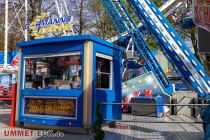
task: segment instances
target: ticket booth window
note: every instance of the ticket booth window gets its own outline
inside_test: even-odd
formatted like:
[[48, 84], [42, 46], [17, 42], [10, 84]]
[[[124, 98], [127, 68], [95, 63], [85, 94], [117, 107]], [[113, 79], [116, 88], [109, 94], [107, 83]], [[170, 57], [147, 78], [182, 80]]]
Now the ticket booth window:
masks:
[[96, 58], [96, 87], [99, 89], [112, 89], [112, 57], [106, 55], [100, 54], [97, 53]]
[[60, 54], [54, 54], [26, 56], [25, 59], [25, 83], [24, 85], [25, 89], [81, 89], [81, 82], [82, 60], [81, 53], [79, 52], [70, 52], [72, 53]]

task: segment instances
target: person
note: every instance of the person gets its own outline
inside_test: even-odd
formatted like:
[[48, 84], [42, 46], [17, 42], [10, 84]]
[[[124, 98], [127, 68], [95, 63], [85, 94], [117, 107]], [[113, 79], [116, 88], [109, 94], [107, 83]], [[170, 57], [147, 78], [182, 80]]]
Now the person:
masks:
[[45, 89], [52, 89], [53, 88], [53, 84], [52, 79], [48, 78], [46, 78], [44, 79], [45, 85]]
[[178, 18], [178, 13], [176, 12], [174, 12], [172, 16], [172, 21], [173, 19], [174, 23], [177, 23], [179, 16]]
[[192, 4], [192, 0], [186, 0], [185, 5], [186, 8], [190, 8]]
[[73, 77], [70, 83], [70, 87], [73, 89], [77, 89], [80, 88], [80, 77], [78, 76], [74, 76], [76, 77]]
[[36, 81], [36, 89], [42, 89], [42, 85], [41, 81]]
[[8, 92], [9, 94], [9, 89], [5, 87], [3, 90], [3, 96], [8, 96], [9, 95]]

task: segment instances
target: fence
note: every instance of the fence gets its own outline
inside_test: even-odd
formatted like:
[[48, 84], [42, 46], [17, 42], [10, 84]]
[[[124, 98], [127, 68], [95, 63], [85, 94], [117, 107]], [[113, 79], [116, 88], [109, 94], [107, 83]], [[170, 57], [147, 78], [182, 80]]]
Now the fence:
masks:
[[[148, 135], [147, 131], [150, 132], [155, 132], [150, 129], [147, 128], [151, 126], [150, 122], [151, 123], [156, 123], [153, 125], [157, 124], [157, 126], [152, 130], [163, 129], [164, 128], [159, 126], [162, 125], [169, 125], [172, 127], [169, 127], [175, 130], [170, 134], [165, 134], [169, 132], [167, 132], [163, 134], [161, 132], [160, 134], [167, 137], [171, 135], [176, 136], [177, 139], [186, 139], [190, 137], [194, 137], [196, 139], [202, 137], [202, 134], [198, 136], [194, 135], [198, 133], [192, 133], [186, 132], [188, 133], [184, 133], [182, 132], [187, 130], [181, 125], [180, 124], [182, 123], [187, 125], [190, 124], [190, 126], [194, 126], [191, 124], [203, 124], [203, 127], [199, 125], [200, 129], [198, 127], [194, 128], [197, 130], [199, 129], [200, 134], [201, 133], [203, 128], [204, 132], [204, 136], [207, 140], [208, 138], [208, 131], [209, 133], [208, 127], [210, 123], [209, 118], [210, 120], [209, 114], [210, 110], [209, 108], [210, 104], [203, 104], [205, 103], [199, 104], [161, 104], [135, 103], [112, 103], [100, 102], [102, 103], [97, 103], [96, 110], [96, 114], [97, 118], [94, 125], [94, 129], [95, 137], [98, 139], [103, 139], [105, 134], [104, 130], [102, 128], [102, 123], [105, 121], [111, 122], [109, 124], [110, 129], [109, 130], [117, 133], [117, 136], [122, 133], [122, 134], [126, 134], [129, 132], [133, 135], [136, 134], [136, 130], [138, 128], [143, 130], [143, 132], [140, 132], [142, 137]], [[206, 121], [199, 121], [191, 119], [190, 118], [187, 122], [186, 120], [176, 121], [172, 120], [168, 121], [161, 121], [161, 119], [158, 119], [154, 121], [154, 119], [148, 120], [135, 120], [128, 118], [130, 119], [125, 120], [123, 119], [119, 120], [103, 118], [103, 114], [101, 114], [101, 107], [104, 106], [108, 106], [110, 105], [118, 105], [123, 106], [121, 105], [138, 106], [168, 106], [173, 107], [182, 106], [186, 106], [194, 108], [205, 108], [205, 114], [206, 118], [204, 120]], [[119, 128], [119, 124], [118, 127], [117, 127], [117, 123], [121, 123], [120, 122], [132, 123], [133, 124], [123, 127], [125, 126], [120, 126], [120, 128], [127, 129], [132, 129], [132, 125], [137, 127], [135, 127], [135, 132], [126, 131], [121, 131], [118, 129], [111, 129], [113, 128]], [[178, 128], [173, 128], [176, 127], [169, 124], [175, 124], [173, 123], [178, 123], [174, 125], [179, 126], [181, 126]], [[149, 126], [145, 127], [144, 127], [147, 123], [148, 125]], [[179, 136], [177, 132], [181, 132]], [[183, 131], [179, 130], [180, 128], [184, 130]], [[149, 133], [149, 135], [151, 134], [152, 135], [154, 133]], [[158, 137], [157, 136], [156, 134], [154, 138]], [[131, 136], [128, 133], [128, 137]], [[113, 133], [110, 134], [113, 136]], [[188, 125], [187, 127], [190, 129]], [[135, 124], [138, 123], [138, 125]], [[177, 133], [176, 134], [176, 135], [173, 134]], [[132, 116], [134, 115], [129, 115]], [[141, 125], [140, 127], [138, 126]]]
[[[198, 108], [196, 109], [200, 108], [201, 110], [201, 108], [210, 106], [210, 104], [156, 104], [140, 103], [110, 103], [102, 102], [97, 104], [99, 104], [99, 111], [101, 107], [101, 106], [108, 105], [123, 105], [132, 106], [130, 107], [135, 106], [168, 106], [172, 107], [183, 106], [187, 106], [193, 108]], [[196, 121], [148, 121], [132, 120], [122, 120], [108, 119], [104, 118], [103, 120], [105, 121], [122, 122], [131, 122], [148, 123], [194, 123], [209, 124], [210, 122]]]

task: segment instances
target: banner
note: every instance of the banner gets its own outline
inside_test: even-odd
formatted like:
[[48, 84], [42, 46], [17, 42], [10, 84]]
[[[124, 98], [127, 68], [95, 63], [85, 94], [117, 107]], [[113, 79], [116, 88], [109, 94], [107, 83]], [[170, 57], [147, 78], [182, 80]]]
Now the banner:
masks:
[[62, 97], [64, 98], [58, 97], [25, 97], [24, 100], [24, 115], [38, 115], [56, 117], [64, 117], [76, 119], [77, 102], [77, 98], [73, 97], [67, 97], [69, 98]]
[[194, 0], [194, 23], [198, 26], [207, 30], [208, 31], [210, 31], [210, 0]]
[[[18, 66], [19, 58], [19, 51], [17, 50], [9, 52], [8, 51], [7, 57], [8, 55], [7, 62], [8, 64], [14, 66]], [[0, 51], [0, 67], [3, 67], [4, 61], [4, 52]]]
[[1, 74], [0, 72], [0, 96], [6, 96], [4, 97], [11, 96], [10, 92], [8, 91], [10, 91], [12, 86], [11, 79], [11, 75], [9, 74]]

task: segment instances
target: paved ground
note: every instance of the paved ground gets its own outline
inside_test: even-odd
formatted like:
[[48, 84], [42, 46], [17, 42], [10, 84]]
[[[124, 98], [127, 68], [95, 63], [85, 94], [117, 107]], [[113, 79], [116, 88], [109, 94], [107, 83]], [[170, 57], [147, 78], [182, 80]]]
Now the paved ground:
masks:
[[[203, 138], [203, 133], [202, 126], [201, 124], [197, 124], [175, 123], [176, 124], [168, 123], [140, 123], [128, 122], [130, 123], [120, 122], [122, 123], [118, 123], [117, 128], [109, 128], [108, 126], [104, 128], [104, 129], [106, 133], [106, 140], [112, 139], [117, 140], [202, 140]], [[169, 116], [161, 118], [151, 117], [138, 116], [128, 115], [123, 115], [123, 119], [126, 120], [138, 120], [142, 122], [143, 121], [181, 121], [196, 121], [191, 118], [186, 116]]]
[[10, 113], [10, 109], [11, 111], [10, 106], [4, 106], [0, 105], [0, 127], [5, 127], [9, 125], [9, 120], [10, 114], [9, 116]]
[[[125, 123], [117, 123], [117, 128], [108, 128], [110, 127], [106, 126], [103, 128], [105, 132], [105, 140], [139, 140], [202, 140], [203, 138], [202, 124], [184, 124], [178, 123], [174, 124], [168, 123], [135, 123], [131, 122], [127, 123], [123, 122]], [[0, 106], [0, 139], [22, 139], [20, 140], [26, 139], [43, 140], [45, 139], [50, 140], [57, 139], [59, 138], [55, 138], [49, 137], [51, 138], [43, 137], [20, 137], [16, 138], [12, 137], [3, 137], [5, 132], [5, 131], [12, 130], [12, 129], [8, 127], [9, 123], [9, 115], [10, 111], [9, 107], [5, 107]], [[161, 118], [136, 116], [128, 115], [124, 114], [123, 117], [124, 120], [128, 120], [153, 121], [194, 121], [194, 120], [186, 116], [169, 116]], [[61, 140], [93, 140], [93, 135], [82, 135], [64, 133], [64, 137], [58, 139]], [[27, 129], [19, 128], [14, 128], [15, 130], [19, 129], [20, 130], [25, 130]]]

